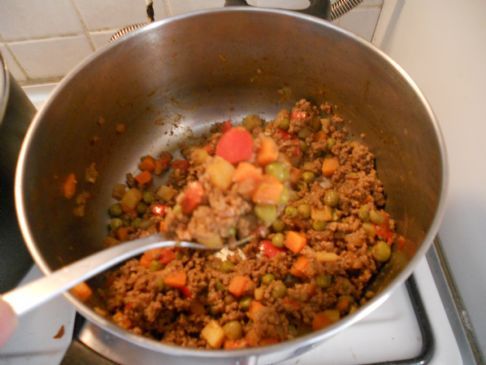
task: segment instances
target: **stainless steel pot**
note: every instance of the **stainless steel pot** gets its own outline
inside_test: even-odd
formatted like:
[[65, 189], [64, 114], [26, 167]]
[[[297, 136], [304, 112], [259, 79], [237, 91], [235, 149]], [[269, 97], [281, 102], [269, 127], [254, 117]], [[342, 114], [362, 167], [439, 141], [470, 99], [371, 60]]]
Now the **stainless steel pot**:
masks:
[[4, 292], [13, 288], [20, 280], [32, 264], [32, 260], [24, 244], [18, 225], [15, 213], [14, 194], [14, 178], [17, 159], [23, 138], [35, 113], [35, 109], [25, 94], [8, 71], [0, 53], [0, 292]]
[[[377, 157], [378, 171], [388, 195], [387, 209], [398, 219], [398, 231], [418, 243], [418, 249], [409, 263], [376, 297], [355, 313], [326, 329], [274, 346], [229, 352], [196, 350], [170, 346], [131, 334], [119, 328], [67, 293], [68, 298], [84, 316], [99, 326], [157, 355], [159, 360], [179, 364], [195, 361], [201, 364], [237, 363], [272, 363], [300, 354], [359, 320], [378, 307], [411, 273], [430, 245], [442, 217], [447, 177], [446, 153], [437, 122], [426, 100], [408, 75], [388, 57], [368, 43], [324, 21], [305, 15], [277, 10], [237, 7], [193, 13], [158, 22], [113, 44], [80, 65], [61, 82], [48, 102], [36, 117], [23, 145], [16, 177], [16, 201], [22, 232], [34, 259], [46, 273], [103, 248], [102, 239], [106, 232], [106, 207], [110, 205], [111, 187], [123, 179], [126, 171], [135, 169], [139, 156], [157, 152], [203, 129], [213, 122], [230, 118], [237, 120], [249, 113], [257, 113], [269, 118], [281, 108], [302, 97], [318, 100], [329, 99], [338, 104], [342, 114], [353, 122], [350, 127], [357, 133], [366, 132], [366, 141]], [[77, 218], [72, 213], [75, 203], [61, 197], [61, 182], [72, 171], [78, 176], [78, 191], [88, 191], [91, 195], [84, 218]], [[100, 174], [95, 184], [83, 182], [85, 170], [94, 161]], [[117, 122], [126, 124], [126, 133], [117, 136], [115, 129]], [[279, 90], [292, 91], [289, 99], [283, 98]]]

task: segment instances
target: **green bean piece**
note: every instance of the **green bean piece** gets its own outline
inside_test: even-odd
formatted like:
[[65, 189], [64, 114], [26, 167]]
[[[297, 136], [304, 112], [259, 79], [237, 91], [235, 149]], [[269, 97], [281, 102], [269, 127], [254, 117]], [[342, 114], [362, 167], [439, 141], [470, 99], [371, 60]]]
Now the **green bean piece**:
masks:
[[283, 282], [279, 280], [280, 281], [276, 281], [273, 288], [272, 289], [272, 296], [276, 299], [281, 298], [285, 296], [287, 292], [287, 288]]
[[234, 270], [235, 265], [231, 261], [227, 260], [224, 261], [223, 260], [220, 266], [220, 270], [225, 273], [228, 273]]
[[327, 288], [331, 285], [332, 277], [329, 275], [323, 274], [321, 274], [316, 277], [316, 285], [321, 288]]
[[123, 223], [122, 219], [118, 218], [112, 218], [110, 222], [110, 226], [113, 231], [117, 229], [123, 225]]
[[288, 217], [292, 218], [297, 216], [298, 214], [298, 209], [292, 206], [287, 206], [284, 211], [285, 215]]
[[372, 254], [375, 259], [380, 262], [385, 262], [389, 260], [391, 255], [391, 249], [389, 245], [386, 242], [382, 241], [378, 241], [372, 248]]
[[139, 202], [136, 207], [137, 212], [138, 214], [143, 215], [147, 210], [147, 205], [143, 202]]
[[239, 308], [242, 310], [248, 310], [251, 302], [252, 301], [252, 297], [250, 296], [244, 296], [239, 302]]
[[116, 204], [111, 205], [109, 209], [109, 215], [112, 217], [118, 217], [122, 215], [123, 213], [121, 205], [118, 203], [114, 203]]
[[272, 227], [275, 232], [279, 232], [283, 231], [285, 227], [285, 223], [279, 219], [277, 219], [272, 223]]
[[384, 217], [380, 212], [373, 209], [369, 213], [369, 218], [372, 223], [380, 225], [381, 224], [384, 222]]
[[299, 215], [303, 218], [309, 218], [311, 213], [311, 208], [309, 204], [300, 204], [297, 208]]
[[272, 162], [265, 167], [265, 173], [274, 177], [283, 182], [287, 181], [289, 178], [289, 170], [286, 165], [280, 162]]
[[151, 204], [155, 199], [154, 193], [150, 191], [145, 191], [143, 194], [142, 198], [145, 203], [147, 204]]
[[266, 224], [269, 225], [273, 223], [277, 218], [277, 210], [275, 206], [273, 205], [265, 205], [261, 204], [263, 205], [256, 205], [254, 209], [256, 216]]
[[367, 222], [369, 219], [369, 213], [370, 215], [369, 207], [366, 205], [364, 205], [360, 207], [358, 213], [359, 218], [364, 222]]
[[324, 197], [324, 203], [329, 206], [332, 207], [336, 207], [339, 203], [340, 197], [339, 199], [339, 194], [334, 190], [327, 190]]
[[273, 274], [269, 273], [268, 273], [264, 275], [263, 276], [261, 280], [262, 284], [267, 285], [269, 285], [275, 278]]
[[284, 241], [284, 235], [281, 233], [275, 233], [272, 237], [271, 241], [274, 246], [279, 247], [283, 247]]
[[301, 176], [304, 182], [308, 183], [312, 182], [315, 178], [315, 176], [314, 172], [310, 171], [304, 171]]
[[312, 223], [312, 229], [316, 230], [317, 231], [323, 231], [326, 227], [326, 222], [322, 220], [313, 220]]
[[226, 337], [227, 338], [231, 340], [237, 340], [241, 338], [243, 333], [241, 324], [238, 321], [235, 320], [228, 322], [223, 326], [223, 330]]

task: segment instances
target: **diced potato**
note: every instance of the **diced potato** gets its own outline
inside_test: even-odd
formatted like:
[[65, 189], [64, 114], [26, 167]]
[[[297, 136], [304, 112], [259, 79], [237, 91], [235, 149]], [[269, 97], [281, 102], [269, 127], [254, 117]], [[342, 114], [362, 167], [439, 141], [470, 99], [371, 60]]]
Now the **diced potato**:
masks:
[[132, 188], [125, 192], [125, 193], [121, 200], [121, 202], [122, 206], [131, 210], [136, 208], [137, 204], [141, 201], [142, 197], [142, 193], [138, 189], [134, 188]]
[[171, 200], [177, 193], [177, 190], [171, 187], [166, 185], [162, 185], [157, 191], [157, 195], [163, 200], [167, 202]]
[[332, 209], [328, 206], [324, 206], [324, 208], [323, 209], [311, 208], [311, 216], [312, 220], [317, 221], [323, 221], [327, 222], [332, 220], [333, 218], [333, 213]]
[[209, 346], [213, 348], [219, 348], [222, 346], [224, 339], [224, 330], [215, 320], [211, 320], [203, 329], [201, 332], [201, 337], [206, 340]]
[[83, 302], [84, 302], [91, 298], [93, 292], [89, 285], [84, 282], [81, 283], [73, 287], [70, 291], [76, 298]]
[[321, 263], [332, 262], [336, 261], [340, 258], [339, 257], [336, 253], [330, 252], [320, 251], [315, 253], [316, 260]]
[[219, 248], [223, 246], [223, 242], [222, 238], [216, 233], [214, 232], [201, 232], [197, 234], [196, 235], [196, 241], [210, 248]]
[[235, 169], [231, 163], [220, 157], [216, 155], [209, 164], [207, 168], [207, 172], [210, 180], [213, 185], [218, 188], [222, 190], [227, 190], [230, 186], [232, 182], [233, 176]]

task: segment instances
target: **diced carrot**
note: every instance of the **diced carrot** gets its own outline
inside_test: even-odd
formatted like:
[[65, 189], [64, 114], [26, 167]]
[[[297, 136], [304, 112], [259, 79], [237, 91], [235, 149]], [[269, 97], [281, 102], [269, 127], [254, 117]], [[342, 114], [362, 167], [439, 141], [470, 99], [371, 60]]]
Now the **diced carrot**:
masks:
[[243, 161], [249, 160], [253, 153], [253, 139], [251, 134], [243, 128], [238, 127], [236, 128], [232, 128], [222, 135], [216, 146], [216, 154], [229, 162], [234, 164]]
[[169, 263], [175, 259], [176, 258], [176, 254], [174, 250], [174, 248], [162, 248], [157, 252], [158, 256], [158, 261], [163, 264], [165, 265]]
[[260, 340], [259, 346], [267, 346], [279, 343], [279, 340], [274, 338], [267, 338]]
[[173, 169], [177, 169], [183, 171], [184, 171], [188, 170], [189, 166], [189, 162], [188, 161], [183, 159], [178, 159], [180, 160], [176, 160], [172, 161], [171, 166]]
[[307, 239], [304, 234], [299, 233], [294, 231], [287, 231], [285, 239], [284, 244], [288, 249], [294, 253], [298, 253], [299, 252], [305, 247], [307, 243]]
[[233, 176], [233, 180], [237, 185], [238, 191], [239, 193], [249, 197], [253, 194], [262, 179], [263, 174], [261, 169], [247, 162], [240, 162], [237, 167]]
[[228, 340], [230, 339], [225, 340], [224, 345], [224, 349], [229, 350], [235, 349], [239, 349], [246, 348], [248, 345], [248, 343], [246, 339], [244, 338], [240, 338], [242, 339], [232, 340]]
[[285, 310], [290, 311], [288, 312], [293, 312], [297, 311], [301, 308], [301, 304], [297, 301], [293, 299], [286, 297], [282, 299], [282, 304]]
[[266, 165], [277, 160], [279, 153], [278, 147], [273, 139], [269, 137], [262, 137], [260, 143], [260, 147], [257, 156], [257, 160], [258, 164], [262, 165]]
[[186, 286], [187, 278], [186, 274], [184, 271], [180, 270], [181, 271], [176, 271], [168, 274], [164, 279], [164, 283], [168, 286], [174, 288], [182, 288]]
[[254, 300], [253, 299], [250, 303], [250, 304], [247, 315], [248, 315], [248, 317], [254, 321], [257, 320], [258, 315], [265, 307], [261, 302]]
[[142, 172], [134, 177], [134, 178], [140, 186], [141, 185], [148, 185], [152, 180], [152, 173], [148, 171], [142, 171]]
[[312, 322], [312, 326], [313, 330], [318, 330], [326, 327], [332, 324], [332, 322], [329, 317], [325, 314], [321, 312], [322, 313], [317, 313], [314, 317]]
[[63, 184], [63, 194], [66, 199], [70, 199], [73, 198], [76, 192], [77, 179], [74, 173], [70, 173], [67, 177]]
[[93, 293], [93, 292], [89, 285], [84, 282], [81, 283], [73, 287], [70, 291], [76, 298], [83, 302], [84, 302], [90, 299]]
[[152, 156], [148, 155], [148, 156], [143, 157], [141, 161], [138, 166], [141, 171], [147, 171], [152, 172], [155, 170], [156, 164], [155, 160]]
[[295, 262], [293, 264], [290, 270], [291, 274], [297, 277], [305, 277], [309, 276], [310, 260], [305, 256], [299, 256]]
[[116, 233], [115, 233], [118, 240], [122, 241], [126, 241], [128, 239], [129, 229], [128, 227], [119, 227], [116, 231]]
[[184, 191], [184, 194], [181, 203], [181, 207], [184, 214], [189, 214], [193, 212], [199, 205], [202, 201], [204, 196], [204, 191], [202, 185], [198, 181], [190, 182]]
[[246, 293], [251, 287], [252, 283], [251, 279], [247, 276], [239, 275], [235, 275], [231, 280], [228, 289], [228, 291], [236, 297], [239, 297]]
[[224, 133], [228, 131], [233, 127], [232, 124], [231, 120], [227, 120], [223, 122], [221, 126], [221, 133], [222, 131]]
[[140, 261], [140, 265], [146, 268], [150, 267], [151, 262], [156, 259], [156, 254], [158, 253], [159, 249], [153, 249], [155, 250], [150, 250], [145, 252], [141, 257], [139, 263]]
[[329, 177], [333, 175], [339, 166], [339, 162], [337, 158], [333, 157], [332, 158], [328, 158], [324, 159], [322, 166], [322, 172], [324, 176]]
[[253, 202], [257, 204], [265, 204], [274, 205], [279, 204], [280, 200], [284, 187], [282, 183], [276, 178], [274, 176], [264, 175], [262, 181], [258, 185], [252, 197]]

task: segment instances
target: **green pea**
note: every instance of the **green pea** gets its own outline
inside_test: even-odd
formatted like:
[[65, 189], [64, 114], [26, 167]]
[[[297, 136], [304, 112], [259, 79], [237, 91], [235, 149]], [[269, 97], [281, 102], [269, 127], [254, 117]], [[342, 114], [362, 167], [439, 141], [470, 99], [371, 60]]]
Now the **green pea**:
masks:
[[380, 262], [384, 262], [388, 261], [391, 255], [391, 249], [389, 245], [386, 242], [382, 241], [378, 241], [372, 248], [372, 254], [375, 259]]
[[297, 216], [298, 214], [298, 209], [292, 206], [287, 206], [284, 212], [286, 216], [292, 218]]
[[374, 237], [376, 233], [376, 230], [373, 224], [367, 223], [363, 223], [363, 228], [367, 234], [371, 237]]
[[231, 340], [237, 340], [241, 338], [243, 333], [242, 327], [239, 321], [234, 320], [227, 323], [223, 326], [223, 330], [226, 337]]
[[121, 216], [123, 212], [120, 204], [116, 203], [116, 204], [111, 205], [109, 209], [109, 215], [112, 217], [117, 217]]
[[242, 123], [245, 128], [250, 131], [257, 127], [260, 127], [262, 124], [262, 120], [259, 116], [255, 115], [247, 115], [249, 116], [244, 117], [243, 122], [244, 123]]
[[228, 235], [231, 236], [235, 237], [234, 236], [236, 235], [237, 231], [238, 230], [234, 227], [231, 227], [228, 231]]
[[161, 269], [163, 265], [158, 261], [156, 260], [152, 260], [149, 266], [149, 270], [152, 272], [153, 272], [157, 271]]
[[330, 286], [331, 284], [332, 278], [330, 275], [322, 274], [321, 274], [316, 277], [316, 285], [321, 288], [326, 288]]
[[269, 273], [268, 273], [264, 275], [261, 280], [262, 284], [267, 285], [271, 283], [275, 278], [273, 274]]
[[369, 212], [369, 218], [372, 223], [380, 225], [381, 224], [384, 222], [384, 218], [382, 214], [374, 209]]
[[322, 220], [313, 220], [312, 223], [312, 229], [316, 230], [317, 231], [323, 231], [326, 227], [326, 222]]
[[312, 130], [316, 132], [320, 130], [322, 127], [321, 123], [319, 119], [320, 118], [313, 118], [310, 123]]
[[327, 190], [324, 197], [324, 203], [329, 206], [332, 207], [336, 207], [339, 203], [340, 197], [339, 199], [339, 194], [334, 190]]
[[248, 310], [251, 302], [252, 301], [252, 297], [250, 296], [244, 296], [239, 302], [239, 308], [242, 310]]
[[273, 288], [272, 289], [272, 296], [276, 299], [281, 298], [285, 296], [287, 292], [287, 288], [283, 282], [281, 281], [276, 281]]
[[138, 217], [133, 220], [132, 219], [131, 226], [134, 228], [140, 228], [142, 221], [142, 219]]
[[153, 193], [149, 191], [145, 191], [142, 198], [145, 203], [147, 204], [151, 204], [155, 199], [154, 193]]
[[369, 207], [366, 205], [364, 205], [360, 207], [358, 213], [359, 218], [363, 221], [366, 222], [369, 220], [369, 212], [370, 214]]
[[147, 211], [147, 205], [143, 202], [139, 202], [136, 207], [137, 212], [142, 215]]
[[231, 261], [227, 260], [226, 260], [221, 263], [220, 268], [221, 271], [227, 273], [233, 271], [235, 266]]
[[272, 237], [272, 239], [271, 240], [273, 245], [277, 247], [283, 247], [284, 239], [284, 235], [281, 233], [275, 233]]
[[326, 144], [327, 148], [330, 149], [334, 146], [336, 142], [334, 138], [328, 138]]
[[308, 150], [308, 146], [306, 142], [304, 141], [300, 141], [300, 147], [302, 151], [302, 152], [306, 152]]
[[307, 183], [308, 183], [312, 182], [315, 178], [315, 176], [314, 172], [310, 171], [304, 171], [301, 176], [303, 181]]
[[116, 230], [117, 229], [123, 225], [123, 223], [122, 219], [118, 218], [112, 218], [110, 222], [110, 226], [112, 230]]
[[284, 130], [288, 130], [290, 126], [290, 122], [289, 118], [285, 117], [283, 118], [281, 118], [278, 124], [278, 127]]
[[265, 168], [265, 173], [274, 177], [283, 182], [288, 180], [289, 178], [289, 169], [283, 163], [279, 162], [275, 162], [268, 164]]
[[297, 208], [299, 215], [303, 218], [309, 218], [311, 213], [311, 208], [309, 204], [300, 204]]
[[278, 219], [272, 223], [272, 227], [275, 232], [279, 232], [283, 231], [285, 227], [285, 223], [282, 221]]
[[156, 286], [159, 291], [163, 291], [165, 287], [165, 283], [164, 283], [163, 279], [158, 279], [156, 282]]
[[269, 225], [273, 223], [276, 220], [277, 216], [277, 210], [275, 206], [271, 205], [256, 205], [254, 209], [256, 216], [266, 224]]
[[311, 135], [312, 133], [312, 131], [311, 130], [307, 128], [302, 128], [298, 133], [298, 137], [301, 139], [305, 139]]
[[292, 194], [292, 192], [288, 187], [284, 186], [284, 188], [282, 192], [279, 200], [279, 204], [284, 205], [288, 203], [291, 198]]

